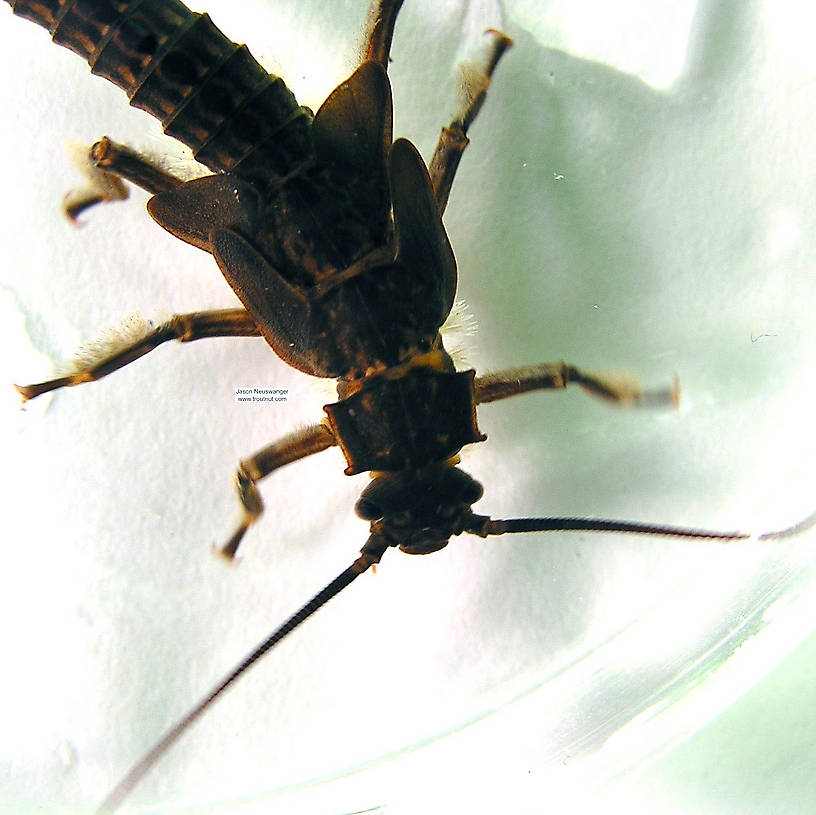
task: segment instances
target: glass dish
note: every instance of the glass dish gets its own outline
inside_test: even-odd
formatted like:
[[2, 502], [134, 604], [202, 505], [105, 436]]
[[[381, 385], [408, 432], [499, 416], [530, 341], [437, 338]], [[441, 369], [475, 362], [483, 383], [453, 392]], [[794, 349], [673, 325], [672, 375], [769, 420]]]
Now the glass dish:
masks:
[[[486, 486], [476, 510], [497, 517], [580, 514], [759, 532], [782, 528], [813, 510], [812, 362], [816, 348], [812, 183], [814, 88], [786, 40], [764, 24], [762, 3], [722, 20], [702, 5], [688, 32], [686, 68], [670, 88], [658, 89], [607, 64], [553, 50], [511, 3], [504, 22], [493, 4], [452, 3], [431, 14], [429, 3], [408, 0], [396, 32], [394, 54], [395, 132], [413, 138], [427, 157], [451, 109], [453, 67], [486, 25], [504, 25], [517, 44], [502, 64], [463, 161], [445, 219], [461, 272], [459, 294], [479, 322], [463, 363], [483, 371], [562, 358], [591, 369], [625, 368], [655, 386], [679, 378], [683, 396], [679, 411], [621, 411], [576, 392], [531, 395], [480, 409], [479, 422], [490, 441], [463, 452], [463, 467]], [[133, 812], [472, 812], [566, 810], [602, 800], [604, 784], [710, 720], [809, 632], [813, 618], [813, 534], [787, 543], [731, 545], [577, 534], [458, 540], [428, 559], [391, 554], [256, 668], [181, 741], [127, 803]], [[230, 480], [237, 461], [299, 424], [316, 422], [333, 389], [290, 371], [258, 340], [220, 340], [163, 348], [104, 381], [7, 413], [7, 563], [1, 580], [8, 670], [2, 675], [2, 810], [88, 811], [143, 751], [237, 660], [352, 560], [367, 534], [351, 507], [367, 479], [346, 477], [335, 449], [298, 464], [263, 483], [267, 513], [252, 533], [235, 570], [208, 556], [209, 545], [223, 542], [238, 514]], [[71, 54], [48, 43], [41, 29], [6, 17], [3, 23], [4, 97], [14, 120], [0, 135], [7, 162], [3, 289], [10, 380], [35, 380], [80, 344], [136, 309], [149, 319], [233, 303], [214, 262], [151, 224], [138, 191], [127, 204], [97, 208], [76, 231], [60, 220], [57, 203], [72, 183], [62, 149], [70, 136], [88, 144], [103, 134], [143, 147], [154, 143], [146, 118]], [[282, 73], [305, 103], [316, 105], [346, 71], [365, 2], [345, 3], [329, 21], [315, 1], [244, 4], [257, 16], [230, 19], [229, 3], [207, 7], [227, 35], [276, 54]], [[255, 409], [234, 402], [235, 387], [288, 387], [287, 403]]]

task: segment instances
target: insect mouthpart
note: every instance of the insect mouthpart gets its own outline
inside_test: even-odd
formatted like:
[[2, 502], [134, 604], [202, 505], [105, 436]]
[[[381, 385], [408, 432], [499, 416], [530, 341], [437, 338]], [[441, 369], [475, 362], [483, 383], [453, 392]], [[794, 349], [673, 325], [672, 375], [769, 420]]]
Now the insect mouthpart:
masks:
[[435, 462], [422, 468], [405, 471], [379, 473], [365, 489], [355, 505], [357, 516], [372, 521], [371, 530], [373, 535], [409, 554], [427, 554], [445, 547], [451, 536], [460, 534], [468, 528], [468, 522], [474, 517], [470, 506], [482, 497], [483, 487], [469, 475], [447, 462]]

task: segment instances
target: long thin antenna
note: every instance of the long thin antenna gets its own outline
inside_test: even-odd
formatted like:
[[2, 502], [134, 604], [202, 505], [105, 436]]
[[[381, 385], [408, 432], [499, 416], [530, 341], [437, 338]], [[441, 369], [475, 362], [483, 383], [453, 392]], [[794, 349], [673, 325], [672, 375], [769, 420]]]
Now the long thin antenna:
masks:
[[[234, 681], [287, 635], [379, 560], [389, 545], [382, 536], [372, 534], [356, 560], [287, 620], [244, 659], [158, 741], [112, 790], [96, 811], [96, 815], [111, 815], [142, 779], [180, 737]], [[572, 531], [614, 532], [696, 539], [731, 541], [754, 539], [759, 541], [792, 538], [816, 526], [816, 512], [799, 522], [784, 529], [755, 535], [741, 532], [727, 532], [616, 520], [561, 517], [498, 519], [472, 514], [467, 520], [462, 530], [483, 537], [526, 532]]]
[[164, 735], [124, 777], [108, 795], [96, 811], [96, 815], [109, 815], [114, 812], [142, 779], [180, 737], [234, 681], [288, 634], [344, 589], [358, 576], [379, 560], [387, 546], [371, 537], [356, 560], [287, 620], [248, 655]]
[[727, 532], [625, 521], [621, 520], [562, 517], [524, 518], [494, 520], [486, 516], [473, 515], [466, 526], [465, 531], [484, 537], [509, 533], [564, 531], [616, 532], [675, 537], [687, 539], [705, 539], [727, 541], [747, 540], [752, 538], [759, 541], [777, 539], [790, 538], [803, 533], [816, 525], [816, 512], [786, 529], [758, 534], [739, 532]]

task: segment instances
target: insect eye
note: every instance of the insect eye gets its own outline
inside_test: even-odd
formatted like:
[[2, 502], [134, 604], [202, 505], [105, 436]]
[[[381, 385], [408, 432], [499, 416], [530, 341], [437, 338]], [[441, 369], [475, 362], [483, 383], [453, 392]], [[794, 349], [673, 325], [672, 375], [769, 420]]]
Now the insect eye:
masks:
[[484, 491], [482, 485], [478, 482], [472, 479], [463, 489], [459, 499], [465, 504], [469, 505], [479, 500], [483, 495]]
[[364, 497], [360, 497], [355, 504], [355, 512], [357, 516], [364, 520], [374, 521], [383, 517], [383, 513], [381, 508], [376, 502]]

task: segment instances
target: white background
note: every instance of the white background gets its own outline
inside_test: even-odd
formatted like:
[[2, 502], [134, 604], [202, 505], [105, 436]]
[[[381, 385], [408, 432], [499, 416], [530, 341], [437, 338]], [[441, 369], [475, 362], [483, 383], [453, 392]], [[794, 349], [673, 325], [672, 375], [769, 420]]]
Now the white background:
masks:
[[[814, 70], [802, 33], [813, 28], [792, 3], [666, 3], [665, 14], [602, 16], [602, 3], [560, 4], [431, 3], [408, 0], [392, 50], [396, 134], [412, 137], [427, 158], [451, 108], [454, 67], [488, 25], [501, 26], [515, 39], [472, 136], [445, 219], [460, 269], [460, 292], [480, 324], [467, 358], [479, 371], [561, 358], [590, 367], [629, 369], [656, 385], [679, 375], [684, 396], [680, 412], [626, 414], [576, 393], [529, 396], [479, 411], [489, 442], [465, 452], [463, 466], [486, 485], [477, 511], [499, 516], [580, 514], [753, 530], [783, 527], [813, 510], [812, 360], [814, 356]], [[575, 535], [457, 542], [430, 558], [388, 554], [375, 577], [365, 576], [256, 669], [174, 750], [133, 797], [134, 811], [267, 811], [339, 813], [381, 806], [388, 812], [595, 810], [617, 797], [634, 811], [769, 811], [762, 801], [729, 799], [702, 783], [692, 801], [687, 766], [639, 775], [648, 756], [699, 727], [737, 697], [809, 633], [812, 623], [812, 539], [768, 548]], [[351, 510], [366, 477], [346, 478], [336, 450], [297, 464], [263, 484], [268, 509], [234, 570], [208, 556], [238, 515], [229, 480], [237, 461], [298, 424], [316, 422], [332, 389], [287, 370], [259, 340], [222, 340], [162, 348], [108, 380], [4, 411], [6, 555], [0, 588], [6, 662], [0, 696], [1, 809], [87, 812], [138, 755], [239, 657], [353, 559], [367, 532]], [[89, 143], [105, 134], [147, 150], [162, 150], [148, 118], [39, 29], [1, 10], [4, 194], [2, 295], [6, 381], [37, 381], [80, 345], [134, 310], [154, 320], [176, 312], [234, 304], [211, 258], [166, 236], [143, 211], [144, 196], [90, 213], [79, 230], [60, 219], [58, 201], [76, 181], [64, 151], [68, 139]], [[330, 20], [317, 0], [253, 2], [237, 13], [224, 1], [206, 7], [222, 30], [275, 62], [302, 102], [315, 106], [351, 68], [364, 2], [334, 3]], [[285, 405], [253, 409], [233, 402], [235, 387], [290, 387]], [[789, 755], [764, 769], [747, 753], [744, 786], [799, 764], [802, 741], [791, 738]], [[340, 780], [301, 785], [427, 740], [432, 742]], [[812, 698], [774, 698], [772, 712], [799, 722], [810, 713]], [[807, 803], [795, 785], [811, 778], [806, 766], [785, 787], [787, 812]], [[495, 709], [482, 722], [443, 739], [433, 738]], [[725, 757], [712, 751], [701, 763], [721, 767]]]

